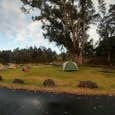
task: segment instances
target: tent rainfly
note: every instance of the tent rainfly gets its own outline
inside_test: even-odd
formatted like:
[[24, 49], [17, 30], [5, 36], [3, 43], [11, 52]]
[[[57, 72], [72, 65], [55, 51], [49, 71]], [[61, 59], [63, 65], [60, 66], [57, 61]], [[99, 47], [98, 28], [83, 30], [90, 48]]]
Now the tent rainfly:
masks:
[[63, 71], [77, 71], [78, 69], [78, 67], [76, 63], [71, 61], [66, 61], [63, 65]]

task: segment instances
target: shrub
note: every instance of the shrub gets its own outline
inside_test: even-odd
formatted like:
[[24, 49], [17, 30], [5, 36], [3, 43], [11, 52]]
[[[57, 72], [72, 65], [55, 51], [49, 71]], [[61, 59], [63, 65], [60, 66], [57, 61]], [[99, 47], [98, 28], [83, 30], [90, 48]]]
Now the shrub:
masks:
[[94, 88], [98, 88], [97, 84], [95, 82], [89, 81], [80, 81], [78, 87], [87, 88], [93, 89]]
[[55, 82], [51, 79], [48, 79], [44, 81], [43, 84], [44, 87], [51, 87], [55, 86]]
[[17, 79], [17, 78], [13, 80], [13, 83], [22, 84], [24, 84], [24, 81], [20, 79]]
[[0, 81], [4, 80], [3, 79], [1, 75], [0, 76]]

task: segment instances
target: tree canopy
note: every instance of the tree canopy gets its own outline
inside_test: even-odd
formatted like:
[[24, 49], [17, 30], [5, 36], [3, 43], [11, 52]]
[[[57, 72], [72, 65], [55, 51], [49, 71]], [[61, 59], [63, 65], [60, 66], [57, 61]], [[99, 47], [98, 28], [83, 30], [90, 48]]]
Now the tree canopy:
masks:
[[88, 38], [87, 31], [89, 27], [89, 25], [93, 19], [95, 12], [92, 0], [21, 0], [24, 4], [23, 8], [22, 6], [23, 11], [28, 11], [28, 9], [26, 9], [26, 5], [28, 5], [32, 8], [36, 8], [40, 9], [40, 15], [33, 17], [33, 20], [41, 20], [43, 23], [43, 28], [45, 31], [44, 36], [51, 41], [53, 41], [57, 43], [57, 45], [61, 45], [65, 47], [70, 53], [75, 61], [80, 64], [82, 63], [83, 59], [83, 53], [84, 45]]

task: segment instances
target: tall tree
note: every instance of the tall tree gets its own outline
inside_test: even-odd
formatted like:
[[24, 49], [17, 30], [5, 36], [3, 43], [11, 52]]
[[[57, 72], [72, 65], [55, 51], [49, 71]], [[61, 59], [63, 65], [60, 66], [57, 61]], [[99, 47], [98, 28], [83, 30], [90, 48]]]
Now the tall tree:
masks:
[[115, 49], [115, 41], [114, 43], [115, 39], [114, 41], [115, 37], [115, 5], [110, 5], [110, 7], [108, 13], [105, 14], [102, 18], [99, 24], [99, 26], [98, 31], [101, 38], [101, 39], [98, 49], [101, 49], [104, 55], [105, 53], [107, 58], [107, 59], [109, 63], [111, 63], [111, 59], [113, 51], [115, 51], [115, 50], [112, 49]]
[[[89, 24], [91, 23], [95, 11], [93, 5], [92, 0], [20, 0], [26, 5], [28, 5], [32, 8], [39, 8], [41, 12], [41, 13], [39, 16], [33, 17], [33, 20], [42, 20], [43, 24], [43, 28], [45, 31], [44, 36], [50, 40], [51, 41], [53, 41], [57, 43], [57, 45], [61, 45], [65, 47], [69, 52], [71, 55], [73, 60], [77, 62], [78, 64], [82, 64], [83, 62], [83, 55], [84, 45], [87, 40], [87, 29], [89, 28]], [[22, 7], [22, 10], [25, 11], [29, 11], [27, 10], [25, 5], [25, 7]]]

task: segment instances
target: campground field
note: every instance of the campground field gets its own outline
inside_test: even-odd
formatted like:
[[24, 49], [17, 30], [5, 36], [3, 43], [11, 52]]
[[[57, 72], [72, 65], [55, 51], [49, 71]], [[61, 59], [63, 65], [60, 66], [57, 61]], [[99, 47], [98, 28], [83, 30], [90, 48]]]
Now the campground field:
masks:
[[[73, 72], [65, 72], [63, 71], [61, 66], [45, 65], [31, 65], [30, 68], [31, 69], [27, 72], [22, 71], [22, 67], [19, 67], [15, 69], [9, 69], [4, 71], [0, 71], [0, 74], [4, 80], [0, 81], [0, 86], [3, 87], [18, 89], [24, 89], [38, 91], [46, 91], [53, 92], [66, 93], [79, 94], [83, 94], [104, 95], [108, 94], [109, 95], [115, 95], [115, 68], [103, 67], [97, 67], [81, 66], [79, 69], [79, 71]], [[89, 80], [97, 83], [98, 87], [97, 89], [92, 89], [78, 88], [79, 81], [86, 81]], [[43, 87], [43, 81], [47, 79], [52, 79], [55, 81], [56, 85], [55, 87]], [[15, 84], [11, 82], [16, 78], [18, 78], [24, 81], [24, 84]]]

